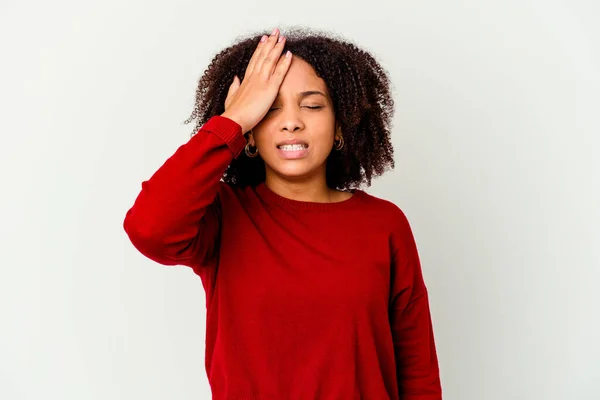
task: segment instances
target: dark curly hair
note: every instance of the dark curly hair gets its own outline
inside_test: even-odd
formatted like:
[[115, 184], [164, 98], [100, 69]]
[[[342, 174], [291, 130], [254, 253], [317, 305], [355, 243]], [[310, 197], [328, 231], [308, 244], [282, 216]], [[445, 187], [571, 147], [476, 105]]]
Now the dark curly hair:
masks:
[[[282, 34], [287, 39], [282, 55], [288, 50], [311, 65], [319, 77], [324, 80], [332, 100], [336, 121], [340, 125], [345, 144], [342, 151], [332, 151], [327, 161], [326, 172], [327, 185], [331, 188], [345, 190], [359, 188], [364, 185], [370, 186], [372, 178], [394, 168], [393, 149], [390, 136], [390, 125], [394, 110], [388, 75], [372, 55], [353, 44], [332, 34], [304, 28], [293, 28]], [[222, 114], [229, 87], [235, 75], [242, 79], [249, 61], [257, 46], [263, 33], [257, 33], [247, 37], [238, 38], [235, 44], [223, 50], [215, 56], [198, 82], [194, 111], [184, 124], [197, 120], [192, 136], [213, 116]], [[265, 165], [260, 157], [252, 158], [243, 155], [232, 161], [223, 176], [223, 181], [234, 186], [257, 185], [265, 180]]]

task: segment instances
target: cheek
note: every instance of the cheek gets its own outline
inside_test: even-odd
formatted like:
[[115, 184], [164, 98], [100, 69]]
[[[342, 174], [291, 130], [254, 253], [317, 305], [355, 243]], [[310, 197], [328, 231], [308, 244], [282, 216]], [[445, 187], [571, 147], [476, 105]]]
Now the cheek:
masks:
[[274, 135], [269, 133], [273, 131], [267, 127], [263, 126], [258, 126], [253, 129], [254, 134], [253, 137], [256, 146], [260, 148], [266, 148], [270, 144], [274, 143]]
[[312, 141], [313, 147], [315, 149], [315, 153], [318, 153], [322, 158], [324, 154], [325, 158], [331, 151], [333, 146], [334, 141], [334, 137], [333, 133], [329, 132], [325, 132], [317, 137]]
[[272, 144], [276, 142], [276, 136], [278, 131], [277, 127], [276, 122], [273, 118], [266, 118], [261, 121], [253, 128], [254, 138], [255, 143], [260, 147], [261, 145], [264, 146], [267, 144]]
[[255, 146], [263, 153], [265, 153], [273, 150], [275, 146], [273, 140], [269, 138], [265, 135], [262, 135], [258, 134], [260, 135], [255, 135]]

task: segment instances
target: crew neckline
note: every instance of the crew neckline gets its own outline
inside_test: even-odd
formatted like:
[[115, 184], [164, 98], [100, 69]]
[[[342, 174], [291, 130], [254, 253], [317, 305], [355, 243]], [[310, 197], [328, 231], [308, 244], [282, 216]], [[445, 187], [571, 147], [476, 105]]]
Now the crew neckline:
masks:
[[291, 199], [282, 196], [269, 189], [263, 181], [255, 187], [255, 191], [265, 202], [280, 206], [284, 208], [292, 208], [297, 210], [314, 211], [332, 211], [352, 208], [358, 205], [365, 194], [362, 190], [356, 189], [348, 192], [353, 194], [350, 198], [337, 202], [323, 203], [317, 202], [303, 201]]

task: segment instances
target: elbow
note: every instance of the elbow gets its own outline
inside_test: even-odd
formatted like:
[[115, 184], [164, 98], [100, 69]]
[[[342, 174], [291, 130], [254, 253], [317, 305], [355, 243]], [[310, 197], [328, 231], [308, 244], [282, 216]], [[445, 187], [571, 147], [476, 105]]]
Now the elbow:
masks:
[[126, 214], [123, 223], [123, 228], [134, 248], [146, 257], [158, 263], [165, 265], [176, 265], [177, 261], [166, 255], [166, 246], [164, 242], [164, 237], [160, 234], [160, 230], [153, 228], [151, 220], [136, 215], [132, 208]]
[[140, 245], [144, 245], [146, 243], [153, 241], [152, 235], [150, 230], [147, 225], [142, 222], [143, 218], [136, 218], [136, 214], [135, 214], [133, 209], [127, 210], [127, 212], [123, 221], [123, 228], [132, 243], [136, 248]]

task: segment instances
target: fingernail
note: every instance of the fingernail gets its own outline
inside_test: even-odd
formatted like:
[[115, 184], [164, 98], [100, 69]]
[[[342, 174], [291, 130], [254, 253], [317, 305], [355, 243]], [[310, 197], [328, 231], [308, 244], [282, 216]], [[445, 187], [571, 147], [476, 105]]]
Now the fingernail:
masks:
[[284, 38], [284, 36], [280, 36], [278, 39], [278, 43], [282, 42]]
[[267, 39], [267, 36], [265, 35], [264, 34], [261, 38], [260, 42], [264, 43]]
[[272, 36], [276, 34], [278, 30], [278, 28], [274, 28], [271, 34]]
[[291, 57], [291, 52], [288, 50], [285, 55], [286, 59], [287, 58]]

